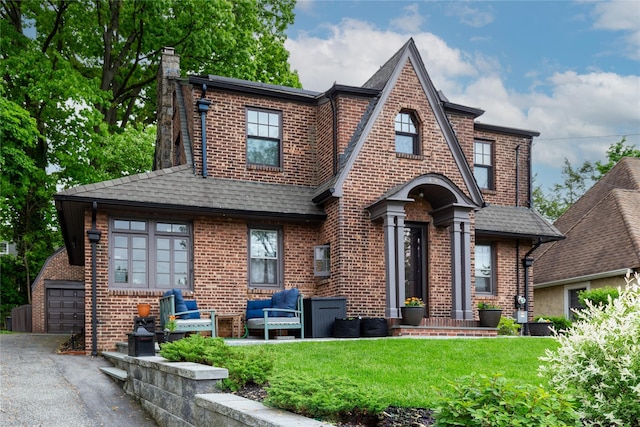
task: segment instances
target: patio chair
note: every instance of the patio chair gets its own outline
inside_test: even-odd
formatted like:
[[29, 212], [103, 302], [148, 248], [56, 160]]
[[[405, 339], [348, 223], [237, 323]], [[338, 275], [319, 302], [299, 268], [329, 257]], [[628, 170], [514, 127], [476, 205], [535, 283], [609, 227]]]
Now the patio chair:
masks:
[[[167, 292], [159, 299], [160, 311], [160, 329], [164, 330], [165, 326], [168, 322], [170, 316], [176, 316], [176, 332], [188, 332], [211, 331], [212, 337], [216, 337], [215, 320], [215, 309], [198, 309], [196, 300], [185, 300], [180, 289], [173, 289]], [[209, 313], [208, 318], [200, 315], [205, 313]]]

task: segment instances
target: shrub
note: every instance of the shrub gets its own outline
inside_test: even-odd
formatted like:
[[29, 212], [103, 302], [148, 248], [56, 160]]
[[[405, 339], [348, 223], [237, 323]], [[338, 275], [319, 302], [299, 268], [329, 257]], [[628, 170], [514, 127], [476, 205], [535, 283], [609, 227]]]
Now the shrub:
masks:
[[208, 338], [195, 334], [186, 338], [162, 345], [160, 355], [171, 361], [185, 361], [225, 368], [229, 371], [229, 377], [223, 381], [223, 386], [228, 389], [236, 391], [248, 383], [254, 383], [260, 385], [265, 384], [273, 366], [273, 358], [261, 348], [255, 353], [242, 352], [230, 347], [220, 338]]
[[595, 305], [587, 300], [586, 309], [577, 313], [578, 319], [567, 333], [557, 336], [560, 345], [556, 351], [547, 350], [545, 355], [541, 359], [547, 363], [539, 367], [540, 373], [549, 377], [550, 383], [561, 393], [575, 395], [578, 410], [587, 425], [628, 426], [639, 426], [640, 412], [640, 286], [638, 273], [633, 280], [628, 273], [626, 289], [620, 291], [620, 296], [607, 305]]
[[586, 306], [586, 301], [590, 301], [594, 305], [607, 305], [613, 300], [619, 297], [619, 289], [612, 287], [603, 287], [594, 289], [579, 291], [578, 296], [579, 302], [584, 306]]
[[532, 320], [535, 322], [542, 318], [543, 318], [553, 323], [552, 327], [558, 332], [568, 330], [572, 325], [572, 320], [567, 319], [563, 316], [537, 316]]
[[521, 327], [521, 324], [516, 323], [515, 319], [508, 317], [502, 316], [498, 325], [498, 335], [510, 335], [510, 336], [518, 334]]
[[356, 418], [367, 419], [375, 416], [384, 409], [383, 403], [371, 393], [366, 391], [345, 379], [337, 378], [276, 377], [270, 380], [270, 384], [267, 390], [267, 397], [263, 403], [313, 418], [320, 418], [328, 421], [339, 422], [343, 420]]
[[460, 378], [454, 383], [450, 383], [450, 388], [444, 391], [438, 390], [440, 397], [434, 410], [435, 426], [444, 426], [513, 427], [520, 426], [576, 426], [578, 419], [570, 401], [554, 391], [546, 391], [542, 388], [526, 384], [516, 384], [499, 375], [491, 377], [483, 375], [472, 375]]

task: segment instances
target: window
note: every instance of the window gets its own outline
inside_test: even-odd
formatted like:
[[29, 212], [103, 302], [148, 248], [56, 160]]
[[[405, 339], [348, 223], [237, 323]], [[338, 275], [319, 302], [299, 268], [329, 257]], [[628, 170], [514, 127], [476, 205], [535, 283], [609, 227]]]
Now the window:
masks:
[[485, 294], [493, 294], [495, 293], [494, 258], [494, 251], [492, 245], [479, 243], [475, 247], [475, 279], [476, 293]]
[[266, 227], [260, 228], [257, 227], [249, 229], [249, 287], [282, 288], [283, 265], [282, 248], [282, 229]]
[[480, 141], [476, 140], [474, 143], [474, 175], [479, 187], [485, 189], [493, 189], [493, 177], [492, 154], [492, 143], [487, 141]]
[[281, 113], [263, 110], [247, 109], [247, 160], [248, 164], [281, 167]]
[[0, 255], [4, 255], [9, 254], [9, 245], [7, 241], [1, 241], [0, 244]]
[[314, 247], [314, 276], [330, 276], [330, 245], [320, 245]]
[[413, 114], [405, 112], [401, 112], [396, 116], [395, 123], [395, 149], [397, 153], [419, 155], [420, 153], [419, 140], [414, 118]]
[[184, 289], [190, 287], [189, 270], [191, 244], [190, 227], [185, 223], [165, 221], [154, 221], [119, 219], [113, 219], [111, 230], [111, 252], [110, 283], [116, 288], [133, 288], [137, 289], [148, 288], [165, 289], [180, 288]]
[[575, 311], [586, 307], [580, 303], [579, 296], [580, 292], [585, 291], [589, 288], [584, 285], [575, 285], [570, 287], [566, 288], [566, 308], [565, 312], [568, 319], [575, 320]]

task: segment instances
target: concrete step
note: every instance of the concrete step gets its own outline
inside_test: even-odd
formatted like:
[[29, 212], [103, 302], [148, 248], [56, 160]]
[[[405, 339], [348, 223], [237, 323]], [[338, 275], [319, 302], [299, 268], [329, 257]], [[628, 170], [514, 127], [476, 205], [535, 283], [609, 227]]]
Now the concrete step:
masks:
[[127, 379], [128, 375], [126, 371], [118, 368], [112, 367], [100, 367], [99, 369], [106, 374], [119, 381], [125, 382]]

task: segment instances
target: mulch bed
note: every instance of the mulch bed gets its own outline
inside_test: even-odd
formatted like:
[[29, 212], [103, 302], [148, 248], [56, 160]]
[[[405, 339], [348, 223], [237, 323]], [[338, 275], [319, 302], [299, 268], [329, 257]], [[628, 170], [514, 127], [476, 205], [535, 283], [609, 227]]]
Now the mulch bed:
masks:
[[85, 348], [85, 338], [84, 333], [79, 333], [77, 334], [72, 334], [70, 338], [62, 343], [58, 349], [57, 352], [61, 354], [84, 354]]
[[[357, 417], [351, 420], [344, 420], [336, 426], [338, 427], [426, 427], [431, 426], [435, 423], [432, 417], [432, 411], [424, 408], [403, 408], [391, 406], [380, 413], [377, 418], [370, 420], [362, 420]], [[261, 401], [265, 399], [267, 394], [265, 389], [261, 386], [253, 384], [248, 385], [234, 393], [240, 396], [257, 401]]]

